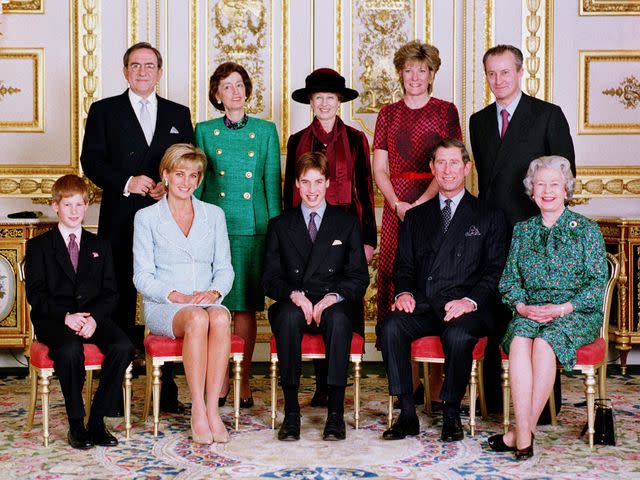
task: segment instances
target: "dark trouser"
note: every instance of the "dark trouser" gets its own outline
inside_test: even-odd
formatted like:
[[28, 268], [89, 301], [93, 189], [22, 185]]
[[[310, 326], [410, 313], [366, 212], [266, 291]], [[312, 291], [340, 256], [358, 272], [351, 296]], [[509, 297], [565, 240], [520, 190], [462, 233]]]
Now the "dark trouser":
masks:
[[97, 327], [92, 337], [86, 340], [65, 326], [59, 331], [40, 340], [49, 347], [49, 356], [53, 359], [55, 372], [59, 379], [69, 419], [78, 419], [84, 417], [84, 410], [82, 393], [85, 377], [83, 343], [92, 343], [97, 345], [105, 357], [102, 365], [99, 385], [94, 396], [91, 408], [91, 417], [101, 418], [105, 416], [112, 416], [119, 408], [119, 403], [122, 397], [121, 391], [125, 370], [133, 358], [134, 348], [131, 342], [122, 330], [109, 320], [103, 320]]
[[268, 315], [272, 330], [275, 336], [280, 367], [280, 379], [282, 387], [298, 387], [301, 373], [301, 344], [304, 333], [322, 334], [325, 346], [325, 354], [328, 366], [326, 383], [330, 386], [346, 387], [350, 347], [352, 337], [354, 312], [357, 315], [354, 305], [347, 301], [339, 302], [328, 308], [322, 314], [320, 326], [316, 325], [313, 321], [308, 325], [300, 308], [289, 301], [275, 302], [269, 309]]
[[487, 335], [488, 330], [484, 322], [477, 312], [471, 312], [448, 322], [442, 322], [431, 310], [418, 314], [408, 314], [404, 312], [396, 311], [391, 313], [377, 325], [376, 331], [388, 377], [390, 396], [413, 393], [410, 353], [411, 354], [411, 341], [426, 336], [440, 336], [445, 357], [444, 371], [445, 379], [440, 395], [443, 401], [459, 405], [464, 395], [470, 377], [472, 362], [472, 353], [478, 339]]

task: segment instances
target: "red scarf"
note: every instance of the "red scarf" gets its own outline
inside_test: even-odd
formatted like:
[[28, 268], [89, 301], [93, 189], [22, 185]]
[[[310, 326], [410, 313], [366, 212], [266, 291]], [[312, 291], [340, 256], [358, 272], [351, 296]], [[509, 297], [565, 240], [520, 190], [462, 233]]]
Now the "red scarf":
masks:
[[[350, 205], [352, 200], [354, 160], [352, 157], [345, 125], [337, 115], [332, 131], [327, 133], [322, 126], [319, 120], [315, 118], [310, 126], [304, 130], [296, 151], [296, 158], [307, 152], [313, 151], [316, 145], [315, 151], [322, 151], [327, 157], [330, 170], [330, 184], [327, 190], [326, 198], [327, 202], [333, 205]], [[299, 190], [294, 188], [294, 205], [297, 206], [300, 202]]]

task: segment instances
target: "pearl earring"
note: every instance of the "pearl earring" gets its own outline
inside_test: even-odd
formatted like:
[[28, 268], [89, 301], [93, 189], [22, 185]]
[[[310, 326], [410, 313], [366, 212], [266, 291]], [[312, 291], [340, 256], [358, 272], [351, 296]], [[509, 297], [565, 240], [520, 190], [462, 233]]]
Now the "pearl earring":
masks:
[[165, 187], [168, 187], [168, 181], [165, 177], [164, 182]]

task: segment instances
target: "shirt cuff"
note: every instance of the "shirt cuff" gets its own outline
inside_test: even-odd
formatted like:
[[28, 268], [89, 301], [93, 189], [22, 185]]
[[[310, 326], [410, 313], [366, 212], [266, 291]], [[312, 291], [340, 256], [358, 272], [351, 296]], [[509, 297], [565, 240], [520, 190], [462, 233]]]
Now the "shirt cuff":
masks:
[[478, 304], [472, 299], [468, 297], [463, 297], [463, 299], [468, 301], [472, 303], [474, 307], [473, 311], [476, 311], [478, 308]]
[[130, 196], [130, 192], [128, 189], [128, 187], [133, 177], [134, 176], [130, 176], [126, 183], [124, 187], [123, 194], [123, 196], [128, 197]]
[[326, 298], [328, 295], [332, 295], [336, 297], [336, 303], [342, 302], [344, 299], [344, 297], [339, 294], [335, 292], [331, 292], [325, 295]]
[[396, 300], [402, 295], [406, 294], [410, 295], [412, 298], [414, 297], [412, 293], [408, 291], [404, 292], [402, 292], [398, 294], [394, 297], [394, 301], [398, 301]]

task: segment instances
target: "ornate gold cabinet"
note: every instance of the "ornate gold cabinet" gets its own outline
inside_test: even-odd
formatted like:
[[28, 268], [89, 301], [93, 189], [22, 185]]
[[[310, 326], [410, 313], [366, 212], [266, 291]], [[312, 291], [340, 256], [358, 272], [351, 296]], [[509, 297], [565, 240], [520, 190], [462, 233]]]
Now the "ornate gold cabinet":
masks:
[[616, 295], [618, 300], [613, 302], [609, 330], [609, 340], [620, 353], [621, 372], [626, 375], [627, 359], [628, 353], [634, 345], [640, 345], [640, 217], [636, 218], [603, 218], [597, 219], [605, 240], [607, 251], [618, 254], [621, 264], [620, 275]]
[[19, 220], [15, 222], [4, 220], [0, 224], [0, 347], [21, 347], [27, 349], [30, 341], [30, 326], [28, 314], [28, 310], [23, 283], [19, 281], [18, 271], [19, 265], [24, 256], [27, 240], [51, 228], [55, 223], [48, 221], [35, 220], [31, 221], [25, 220]]

